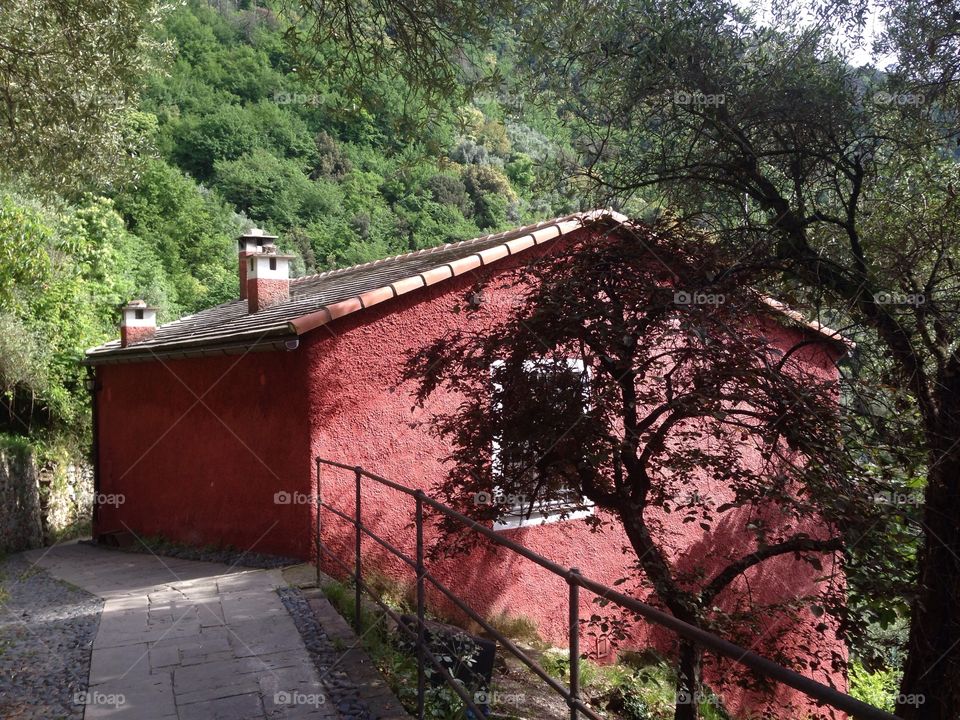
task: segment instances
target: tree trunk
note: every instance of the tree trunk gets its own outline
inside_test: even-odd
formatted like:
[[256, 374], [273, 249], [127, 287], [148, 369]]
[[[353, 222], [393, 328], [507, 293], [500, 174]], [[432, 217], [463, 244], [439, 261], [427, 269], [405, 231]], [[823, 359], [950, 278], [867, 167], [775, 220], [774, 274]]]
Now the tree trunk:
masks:
[[679, 651], [678, 670], [676, 689], [677, 693], [674, 720], [697, 720], [699, 716], [699, 700], [701, 696], [701, 650], [693, 643], [681, 639]]
[[[651, 580], [658, 595], [673, 615], [683, 621], [700, 627], [699, 609], [694, 598], [677, 587], [669, 565], [661, 550], [653, 540], [639, 510], [631, 508], [629, 512], [619, 514], [627, 534], [647, 577]], [[699, 707], [696, 701], [700, 698], [702, 649], [680, 637], [675, 712], [674, 720], [699, 720]]]
[[904, 672], [895, 713], [907, 720], [955, 720], [960, 717], [960, 373], [954, 366], [938, 384], [937, 403], [940, 417], [933, 430], [928, 433], [932, 450], [928, 474], [923, 522], [924, 542], [920, 555], [917, 594], [914, 603]]

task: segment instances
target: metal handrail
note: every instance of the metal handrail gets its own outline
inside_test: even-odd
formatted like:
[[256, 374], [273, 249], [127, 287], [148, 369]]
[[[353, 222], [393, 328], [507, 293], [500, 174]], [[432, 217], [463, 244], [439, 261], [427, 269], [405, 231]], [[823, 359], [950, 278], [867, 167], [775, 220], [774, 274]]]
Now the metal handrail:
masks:
[[[583, 575], [575, 568], [565, 568], [428, 496], [424, 493], [355, 466], [328, 459], [316, 457], [317, 480], [315, 541], [317, 548], [317, 577], [319, 586], [321, 550], [354, 576], [355, 596], [355, 628], [361, 633], [361, 594], [363, 590], [408, 633], [416, 636], [418, 661], [418, 718], [424, 718], [424, 658], [442, 670], [440, 674], [477, 718], [483, 717], [463, 688], [442, 666], [424, 642], [425, 616], [425, 582], [430, 582], [561, 696], [569, 706], [571, 720], [578, 720], [580, 713], [594, 720], [602, 719], [581, 700], [579, 682], [579, 588], [590, 590], [601, 598], [634, 612], [649, 621], [766, 676], [798, 690], [811, 698], [862, 720], [902, 720], [898, 717], [775, 663], [770, 660]], [[566, 581], [569, 587], [569, 649], [570, 683], [566, 689], [545, 672], [535, 661], [485, 621], [460, 598], [424, 569], [423, 512], [424, 505], [455, 520], [496, 544], [524, 557]], [[394, 611], [381, 601], [362, 580], [361, 541], [364, 534], [417, 571], [417, 629], [416, 634], [404, 625]], [[415, 499], [416, 558], [411, 558], [363, 524], [361, 518], [361, 484], [364, 477]], [[322, 500], [321, 465], [351, 471], [355, 480], [355, 514], [353, 518]], [[326, 509], [355, 527], [355, 557], [352, 569], [322, 543], [321, 509]]]

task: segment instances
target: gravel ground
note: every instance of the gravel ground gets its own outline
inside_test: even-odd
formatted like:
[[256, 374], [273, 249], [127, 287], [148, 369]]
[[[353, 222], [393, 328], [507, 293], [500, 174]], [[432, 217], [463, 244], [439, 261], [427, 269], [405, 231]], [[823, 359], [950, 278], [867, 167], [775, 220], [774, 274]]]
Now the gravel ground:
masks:
[[0, 717], [10, 720], [37, 720], [82, 719], [83, 705], [74, 705], [74, 695], [86, 691], [92, 643], [96, 635], [103, 601], [79, 589], [54, 579], [19, 555], [11, 555], [0, 562]]
[[277, 591], [300, 633], [318, 671], [327, 694], [343, 716], [351, 720], [371, 720], [371, 714], [360, 699], [360, 690], [342, 670], [338, 669], [336, 665], [342, 653], [335, 650], [332, 643], [318, 622], [308, 603], [298, 588], [284, 587]]

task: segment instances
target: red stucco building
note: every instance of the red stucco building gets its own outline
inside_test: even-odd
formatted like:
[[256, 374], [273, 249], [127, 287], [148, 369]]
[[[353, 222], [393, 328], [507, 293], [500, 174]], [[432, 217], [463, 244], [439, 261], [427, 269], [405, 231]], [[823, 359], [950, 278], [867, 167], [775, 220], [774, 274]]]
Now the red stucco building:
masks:
[[[124, 309], [123, 339], [89, 350], [86, 359], [96, 377], [95, 419], [97, 479], [99, 496], [123, 495], [123, 503], [101, 504], [96, 513], [95, 534], [134, 533], [199, 545], [214, 544], [308, 559], [313, 557], [314, 508], [307, 500], [316, 493], [314, 458], [323, 455], [427, 491], [445, 472], [441, 459], [449, 452], [427, 429], [431, 408], [415, 408], [412, 386], [399, 378], [409, 353], [467, 322], [482, 327], [504, 317], [510, 310], [508, 279], [526, 263], [568, 241], [612, 231], [625, 219], [609, 212], [572, 215], [512, 231], [288, 281], [289, 257], [277, 252], [270, 236], [254, 230], [240, 240], [241, 298], [155, 328], [153, 308], [133, 303]], [[534, 620], [545, 638], [565, 644], [567, 584], [521, 558], [482, 550], [466, 558], [440, 563], [430, 571], [451, 583], [483, 614], [524, 615]], [[594, 579], [609, 584], [622, 576], [628, 561], [620, 551], [626, 540], [613, 531], [597, 536], [576, 519], [501, 529], [512, 538], [564, 566], [577, 566]], [[801, 350], [802, 361], [824, 377], [832, 377], [843, 347], [835, 334], [785, 313], [783, 325], [770, 330], [774, 343], [786, 349], [802, 339], [820, 339]], [[370, 483], [363, 489], [364, 518], [404, 550], [412, 550], [411, 505], [404, 497]], [[785, 599], [807, 593], [817, 582], [811, 567], [785, 556], [758, 569], [750, 590], [765, 601]], [[327, 473], [323, 486], [324, 499], [352, 513], [353, 485], [350, 473]], [[372, 543], [364, 543], [367, 567], [400, 579], [410, 579], [407, 569]], [[352, 529], [324, 515], [324, 541], [353, 561]], [[744, 537], [711, 538], [693, 524], [676, 528], [688, 544], [745, 543]], [[782, 687], [773, 700], [782, 707], [794, 701], [802, 709], [782, 717], [819, 716], [796, 693]], [[483, 304], [477, 312], [460, 312], [481, 279], [486, 283]], [[822, 667], [808, 675], [843, 688], [844, 678]], [[669, 644], [669, 639], [640, 628], [634, 641]], [[806, 640], [807, 624], [786, 629], [787, 642]], [[747, 696], [726, 698], [731, 709], [747, 711]], [[456, 403], [456, 397], [440, 397], [434, 403]], [[585, 599], [584, 617], [596, 609]]]

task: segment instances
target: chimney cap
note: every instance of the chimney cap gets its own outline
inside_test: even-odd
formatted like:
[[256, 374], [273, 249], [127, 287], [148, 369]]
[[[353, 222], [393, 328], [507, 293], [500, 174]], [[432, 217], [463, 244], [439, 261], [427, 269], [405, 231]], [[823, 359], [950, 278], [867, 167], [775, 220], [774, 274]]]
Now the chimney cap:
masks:
[[278, 236], [270, 234], [260, 228], [254, 227], [245, 231], [240, 237], [243, 238], [260, 238], [265, 240], [270, 239], [276, 239]]
[[261, 246], [266, 243], [277, 239], [277, 235], [272, 235], [268, 233], [263, 229], [254, 227], [247, 230], [237, 238], [238, 246], [242, 252], [248, 242], [255, 242], [257, 246]]
[[296, 255], [279, 252], [277, 246], [271, 243], [260, 246], [258, 255], [263, 256], [268, 256], [272, 258], [281, 258], [292, 259], [296, 257]]
[[141, 310], [158, 310], [158, 308], [150, 306], [142, 299], [133, 299], [128, 302], [124, 307], [124, 309]]

